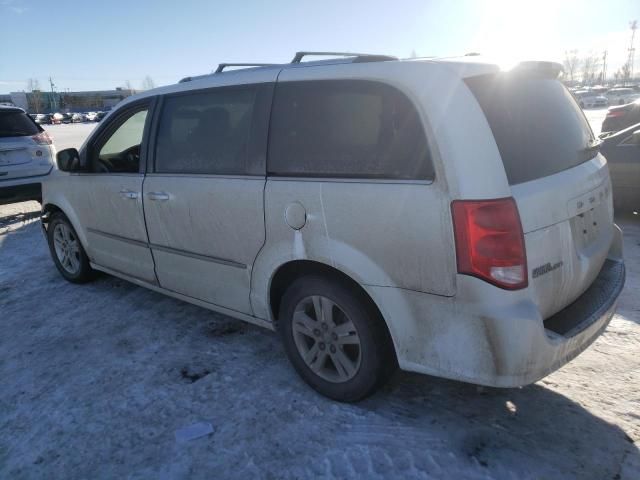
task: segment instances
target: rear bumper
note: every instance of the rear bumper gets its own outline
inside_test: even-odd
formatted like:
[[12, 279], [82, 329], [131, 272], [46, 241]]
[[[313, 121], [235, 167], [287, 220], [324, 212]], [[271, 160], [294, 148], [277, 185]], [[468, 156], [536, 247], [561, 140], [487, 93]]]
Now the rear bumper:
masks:
[[526, 291], [505, 293], [504, 298], [496, 299], [494, 288], [473, 277], [460, 276], [458, 283], [459, 295], [450, 298], [380, 287], [366, 287], [373, 299], [380, 307], [389, 327], [396, 349], [399, 364], [402, 369], [495, 387], [515, 387], [533, 383], [561, 367], [581, 353], [604, 331], [614, 314], [618, 298], [624, 286], [625, 268], [621, 256], [621, 236], [618, 229], [610, 254], [595, 281], [576, 301], [544, 321], [535, 305], [526, 295]]

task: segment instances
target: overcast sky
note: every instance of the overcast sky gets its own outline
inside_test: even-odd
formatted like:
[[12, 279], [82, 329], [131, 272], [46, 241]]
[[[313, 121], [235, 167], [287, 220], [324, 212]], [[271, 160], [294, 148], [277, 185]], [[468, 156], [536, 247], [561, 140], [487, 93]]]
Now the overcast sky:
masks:
[[[420, 56], [450, 56], [474, 51], [489, 55], [506, 64], [522, 59], [562, 59], [565, 50], [578, 49], [582, 55], [601, 54], [604, 49], [608, 50], [610, 74], [625, 62], [630, 38], [629, 21], [640, 18], [640, 0], [579, 1], [575, 0], [483, 1], [461, 0], [376, 0], [360, 1], [316, 0], [226, 1], [204, 0], [107, 0], [102, 2], [74, 0], [0, 0], [0, 94], [25, 89], [29, 78], [36, 78], [43, 89], [48, 89], [50, 76], [58, 90], [112, 89], [129, 81], [134, 88], [140, 88], [146, 75], [150, 75], [157, 85], [172, 83], [187, 75], [207, 73], [219, 62], [289, 62], [296, 50], [334, 50], [381, 53], [407, 57], [414, 51]], [[638, 37], [636, 50], [640, 56], [640, 41]], [[636, 60], [636, 71], [640, 71], [640, 60]]]

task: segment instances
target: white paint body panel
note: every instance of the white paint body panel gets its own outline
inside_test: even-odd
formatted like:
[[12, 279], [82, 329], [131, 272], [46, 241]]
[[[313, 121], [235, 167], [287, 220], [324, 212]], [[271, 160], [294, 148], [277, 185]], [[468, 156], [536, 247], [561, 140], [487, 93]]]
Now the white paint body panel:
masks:
[[[79, 236], [91, 261], [130, 276], [155, 283], [154, 265], [150, 250], [147, 245], [147, 236], [142, 205], [142, 190], [143, 174], [104, 175], [98, 174], [72, 174], [56, 171], [43, 185], [43, 205], [50, 203], [57, 206], [67, 215]], [[126, 198], [121, 192], [125, 191], [137, 193], [137, 198]]]
[[[265, 179], [261, 177], [245, 178], [206, 176], [172, 175], [147, 175], [144, 186], [144, 201], [149, 240], [152, 246], [159, 284], [164, 288], [247, 314], [252, 314], [249, 298], [251, 273], [254, 260], [264, 241], [264, 213], [263, 198]], [[151, 201], [147, 192], [167, 192], [170, 198], [165, 201]], [[154, 247], [166, 247], [185, 252], [194, 253], [202, 257], [188, 256]]]

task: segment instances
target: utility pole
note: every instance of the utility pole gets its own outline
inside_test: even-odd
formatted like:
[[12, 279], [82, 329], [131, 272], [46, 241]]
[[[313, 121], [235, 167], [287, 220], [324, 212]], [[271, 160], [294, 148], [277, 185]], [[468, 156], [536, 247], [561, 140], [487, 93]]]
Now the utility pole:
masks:
[[601, 82], [603, 86], [606, 82], [607, 76], [607, 57], [608, 53], [607, 50], [604, 50], [603, 54], [603, 58], [602, 77]]
[[630, 24], [631, 32], [632, 30], [629, 52], [628, 64], [629, 66], [629, 76], [628, 80], [632, 80], [634, 74], [633, 69], [634, 71], [634, 64], [635, 50], [634, 45], [635, 35], [637, 27], [637, 20], [633, 20]]
[[51, 77], [49, 77], [50, 87], [51, 91], [50, 98], [50, 104], [52, 108], [53, 111], [57, 110], [57, 104], [55, 94], [55, 86], [53, 82]]

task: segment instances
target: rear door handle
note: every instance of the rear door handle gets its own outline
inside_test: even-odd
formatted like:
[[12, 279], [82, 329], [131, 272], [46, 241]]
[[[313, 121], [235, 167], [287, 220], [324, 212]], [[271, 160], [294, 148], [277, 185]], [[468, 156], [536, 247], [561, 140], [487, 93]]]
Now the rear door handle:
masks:
[[149, 200], [156, 201], [166, 201], [170, 198], [169, 194], [168, 194], [164, 192], [150, 192], [146, 195], [148, 196]]
[[124, 189], [119, 192], [122, 197], [128, 199], [136, 199], [139, 197], [139, 193], [134, 191]]

